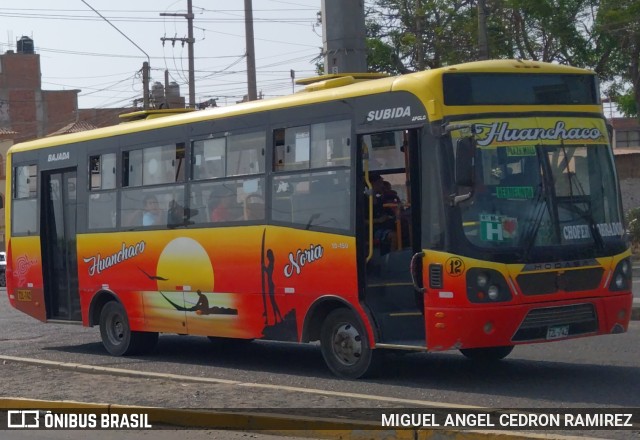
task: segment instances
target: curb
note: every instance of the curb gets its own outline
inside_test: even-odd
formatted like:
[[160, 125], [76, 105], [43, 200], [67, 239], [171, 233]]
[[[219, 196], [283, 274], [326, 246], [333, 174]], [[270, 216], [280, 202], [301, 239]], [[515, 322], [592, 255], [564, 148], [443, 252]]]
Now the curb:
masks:
[[147, 414], [149, 423], [189, 428], [257, 432], [274, 435], [329, 439], [363, 439], [382, 440], [391, 439], [424, 440], [485, 440], [496, 439], [521, 440], [544, 439], [573, 440], [577, 439], [584, 440], [589, 438], [543, 433], [533, 433], [487, 430], [422, 429], [410, 428], [399, 429], [391, 428], [381, 428], [378, 423], [368, 421], [348, 420], [332, 420], [320, 418], [264, 413], [233, 412], [213, 410], [170, 409], [166, 408], [89, 403], [70, 401], [54, 401], [0, 397], [0, 410], [63, 410], [68, 413], [74, 410], [83, 413], [119, 414]]

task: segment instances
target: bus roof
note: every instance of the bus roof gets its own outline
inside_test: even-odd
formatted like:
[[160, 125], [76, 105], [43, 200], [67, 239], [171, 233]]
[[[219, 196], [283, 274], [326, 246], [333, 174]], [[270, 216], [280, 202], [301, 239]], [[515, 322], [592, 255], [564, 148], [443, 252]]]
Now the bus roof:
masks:
[[514, 60], [487, 60], [467, 63], [403, 75], [362, 81], [364, 77], [359, 73], [356, 81], [341, 81], [341, 78], [348, 78], [345, 74], [327, 79], [327, 87], [314, 85], [314, 81], [309, 80], [307, 89], [291, 95], [237, 104], [232, 106], [220, 107], [198, 111], [168, 112], [173, 114], [167, 116], [142, 119], [102, 128], [69, 134], [42, 138], [14, 145], [10, 148], [9, 153], [24, 151], [74, 143], [179, 125], [245, 114], [361, 96], [377, 94], [390, 91], [409, 90], [424, 100], [433, 99], [442, 101], [441, 78], [443, 74], [454, 72], [499, 72], [593, 74], [593, 71], [567, 66], [534, 61]]

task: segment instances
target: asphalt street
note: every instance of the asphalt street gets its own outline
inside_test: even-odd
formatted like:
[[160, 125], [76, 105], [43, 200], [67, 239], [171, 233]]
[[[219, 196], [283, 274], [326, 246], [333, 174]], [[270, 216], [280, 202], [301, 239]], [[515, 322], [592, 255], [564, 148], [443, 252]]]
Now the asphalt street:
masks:
[[[634, 305], [634, 316], [636, 320], [640, 319], [640, 260], [634, 261], [633, 268], [633, 283]], [[216, 433], [220, 435], [220, 437], [213, 436], [213, 438], [231, 438], [230, 435], [235, 435], [239, 437], [232, 437], [235, 438], [240, 438], [248, 434], [245, 432], [241, 432], [245, 429], [249, 429], [255, 422], [256, 424], [255, 414], [251, 414], [245, 418], [238, 419], [237, 423], [239, 424], [238, 428], [240, 432], [228, 431], [220, 431]], [[179, 384], [176, 389], [168, 390], [170, 389], [167, 382], [163, 380], [163, 383], [157, 385], [167, 391], [172, 395], [178, 395], [182, 394], [186, 387], [184, 383]], [[51, 378], [59, 376], [59, 384], [64, 382], [63, 376], [68, 375], [68, 372], [55, 370], [49, 370], [47, 375]], [[41, 374], [40, 369], [45, 366], [34, 367], [25, 367], [21, 367], [21, 371], [25, 374], [32, 369], [36, 375]], [[206, 434], [210, 435], [216, 431], [207, 430], [202, 431], [198, 432], [193, 432], [194, 438], [200, 439], [201, 437], [198, 435], [204, 434], [206, 437]], [[249, 434], [252, 435], [256, 435], [255, 438], [266, 439], [272, 437], [265, 432], [258, 434]], [[344, 427], [348, 429], [365, 430], [370, 426], [363, 425], [362, 426]], [[156, 421], [163, 420], [167, 419], [167, 415], [163, 414], [156, 414]], [[3, 403], [3, 404], [8, 405], [13, 407], [16, 403], [16, 401], [10, 398], [10, 399]], [[342, 397], [342, 401], [347, 400], [352, 400], [356, 403], [359, 399], [354, 396], [349, 399], [346, 399]], [[185, 426], [199, 426], [194, 419], [193, 423], [187, 422]], [[32, 437], [26, 436], [25, 439], [53, 438], [48, 436], [42, 437]], [[374, 434], [372, 438], [377, 438], [376, 436], [380, 432], [373, 431], [369, 431], [370, 434]], [[205, 416], [208, 420], [212, 417], [211, 412]], [[88, 376], [91, 383], [95, 383], [92, 378], [96, 376]], [[6, 366], [17, 365], [10, 361]], [[258, 394], [256, 390], [253, 390], [253, 395], [257, 397]], [[29, 399], [26, 399], [23, 404], [29, 405]], [[1, 289], [0, 294], [5, 294], [5, 289]], [[335, 435], [339, 431], [332, 431]], [[124, 379], [116, 379], [119, 381], [126, 380]], [[278, 430], [274, 430], [273, 433], [277, 433]], [[172, 434], [175, 434], [175, 430], [174, 432], [168, 431]], [[108, 434], [105, 438], [111, 438]], [[137, 438], [134, 434], [134, 436], [130, 438]], [[121, 389], [123, 387], [115, 387]], [[185, 415], [181, 415], [181, 417], [185, 417]], [[283, 419], [279, 419], [281, 423]], [[155, 431], [159, 433], [163, 431]], [[113, 434], [113, 430], [112, 432], [109, 434]], [[330, 438], [333, 436], [327, 436]], [[188, 416], [192, 417], [193, 415]], [[76, 375], [79, 373], [75, 373]], [[450, 433], [453, 435], [454, 433]]]

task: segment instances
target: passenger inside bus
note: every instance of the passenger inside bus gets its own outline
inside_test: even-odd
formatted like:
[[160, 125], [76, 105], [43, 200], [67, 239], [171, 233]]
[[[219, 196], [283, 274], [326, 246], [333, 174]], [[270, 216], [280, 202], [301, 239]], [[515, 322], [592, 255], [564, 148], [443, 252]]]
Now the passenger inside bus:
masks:
[[235, 196], [228, 194], [219, 196], [212, 193], [211, 197], [209, 198], [210, 220], [212, 222], [221, 222], [238, 220], [238, 215], [236, 207]]
[[148, 226], [157, 225], [161, 224], [161, 212], [158, 201], [155, 196], [151, 195], [147, 195], [144, 199], [144, 210], [142, 220], [142, 226]]
[[385, 185], [387, 183], [382, 176], [378, 174], [370, 175], [373, 193], [373, 230], [374, 246], [379, 246], [381, 256], [382, 255], [397, 249], [396, 218], [393, 210], [385, 206], [386, 203], [393, 203], [398, 202], [397, 193]]

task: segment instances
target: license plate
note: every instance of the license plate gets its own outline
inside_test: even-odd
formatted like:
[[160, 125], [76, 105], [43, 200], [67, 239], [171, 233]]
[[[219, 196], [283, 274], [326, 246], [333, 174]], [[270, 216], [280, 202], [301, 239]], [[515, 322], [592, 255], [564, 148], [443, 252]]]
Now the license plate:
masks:
[[557, 339], [567, 337], [569, 336], [569, 325], [565, 325], [561, 326], [556, 326], [550, 327], [547, 329], [547, 333], [546, 338], [549, 340], [553, 339]]
[[31, 292], [30, 290], [18, 290], [17, 293], [17, 300], [20, 301], [32, 301], [32, 297]]

